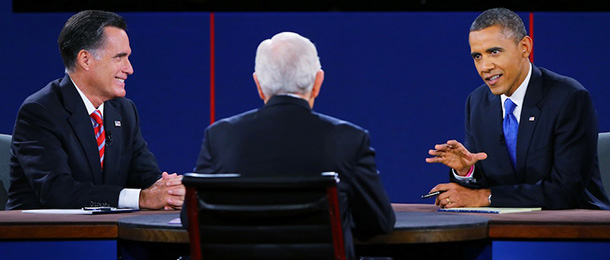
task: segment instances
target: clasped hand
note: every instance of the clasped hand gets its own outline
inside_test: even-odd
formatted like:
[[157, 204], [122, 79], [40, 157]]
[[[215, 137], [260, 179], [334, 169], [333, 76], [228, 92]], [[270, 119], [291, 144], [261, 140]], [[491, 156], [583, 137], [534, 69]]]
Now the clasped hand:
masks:
[[186, 190], [181, 181], [182, 180], [182, 176], [175, 173], [169, 175], [167, 172], [163, 172], [161, 178], [148, 188], [141, 191], [139, 200], [140, 204], [140, 208], [145, 209], [166, 209], [164, 210], [179, 209], [182, 207]]

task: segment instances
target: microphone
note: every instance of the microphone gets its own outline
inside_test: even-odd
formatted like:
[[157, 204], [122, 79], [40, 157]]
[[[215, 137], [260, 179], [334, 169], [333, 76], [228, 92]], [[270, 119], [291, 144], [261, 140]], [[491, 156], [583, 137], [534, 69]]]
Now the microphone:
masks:
[[500, 143], [503, 145], [505, 145], [505, 138], [503, 134], [500, 134], [499, 137]]
[[112, 133], [107, 131], [106, 134], [107, 132], [106, 137], [106, 146], [109, 147], [112, 145], [113, 141]]

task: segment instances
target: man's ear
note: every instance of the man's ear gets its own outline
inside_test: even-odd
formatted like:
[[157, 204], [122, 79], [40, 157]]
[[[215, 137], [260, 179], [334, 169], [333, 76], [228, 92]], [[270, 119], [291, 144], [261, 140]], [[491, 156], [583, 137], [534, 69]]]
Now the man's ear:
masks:
[[315, 98], [319, 95], [322, 83], [324, 79], [324, 72], [323, 70], [319, 70], [316, 75], [315, 79], [311, 92], [310, 98]]
[[529, 57], [533, 49], [533, 41], [529, 36], [525, 36], [520, 42], [520, 47], [522, 48], [523, 56], [524, 57]]
[[86, 71], [89, 71], [90, 68], [94, 58], [92, 53], [88, 51], [83, 49], [78, 52], [76, 60], [76, 66], [81, 68]]
[[253, 78], [257, 87], [257, 90], [260, 98], [266, 103], [267, 101], [267, 99], [264, 94], [261, 87], [256, 75], [256, 73], [253, 73]]

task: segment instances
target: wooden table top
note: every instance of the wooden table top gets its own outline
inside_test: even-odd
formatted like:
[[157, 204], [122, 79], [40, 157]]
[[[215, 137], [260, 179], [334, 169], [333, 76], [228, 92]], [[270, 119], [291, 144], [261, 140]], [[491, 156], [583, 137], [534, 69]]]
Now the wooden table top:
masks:
[[[489, 218], [478, 216], [461, 216], [423, 212], [396, 212], [397, 219], [394, 232], [390, 234], [375, 237], [365, 242], [357, 241], [357, 243], [366, 244], [391, 244], [448, 242], [470, 240], [487, 239]], [[182, 228], [180, 224], [170, 224], [170, 221], [179, 218], [179, 213], [173, 214], [138, 216], [119, 219], [119, 238], [124, 239], [148, 242], [188, 243], [189, 240], [187, 231]]]
[[178, 211], [153, 211], [145, 210], [127, 213], [104, 214], [88, 215], [42, 214], [24, 213], [19, 210], [0, 211], [0, 239], [9, 239], [13, 240], [24, 239], [80, 239], [99, 238], [116, 239], [118, 236], [118, 220], [126, 217], [144, 215], [170, 214]]
[[128, 240], [148, 242], [184, 243], [189, 243], [189, 238], [187, 230], [183, 228], [181, 222], [173, 223], [180, 218], [180, 212], [158, 215], [147, 215], [122, 218], [118, 221], [119, 231], [119, 238]]
[[[578, 240], [582, 239], [599, 240], [610, 240], [610, 211], [602, 210], [571, 209], [569, 210], [547, 210], [527, 212], [500, 214], [480, 213], [445, 213], [443, 214], [463, 215], [482, 216], [490, 218], [489, 227], [489, 237], [492, 239], [555, 239]], [[393, 204], [395, 211], [436, 212], [439, 208], [432, 204]]]
[[[531, 212], [500, 214], [478, 213], [459, 213], [437, 212], [437, 207], [432, 204], [392, 204], [397, 216], [395, 231], [390, 234], [377, 236], [368, 241], [359, 243], [383, 244], [402, 243], [426, 243], [460, 241], [489, 238], [495, 239], [610, 240], [610, 211], [573, 209], [574, 210], [547, 210]], [[127, 239], [139, 241], [151, 241], [177, 243], [188, 243], [188, 233], [178, 224], [169, 224], [169, 221], [177, 218], [180, 211], [141, 211], [126, 213], [95, 215], [58, 215], [23, 213], [18, 210], [0, 212], [0, 240], [46, 239]]]

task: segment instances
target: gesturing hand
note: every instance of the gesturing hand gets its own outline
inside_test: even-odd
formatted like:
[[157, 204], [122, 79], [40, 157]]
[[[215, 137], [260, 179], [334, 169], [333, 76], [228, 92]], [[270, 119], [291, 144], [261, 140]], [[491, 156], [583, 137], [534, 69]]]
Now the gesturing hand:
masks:
[[430, 155], [435, 156], [430, 158], [426, 158], [426, 162], [431, 163], [441, 163], [447, 166], [456, 170], [460, 176], [466, 175], [470, 169], [470, 167], [480, 160], [483, 160], [487, 158], [487, 154], [483, 152], [479, 153], [472, 153], [465, 148], [461, 143], [455, 140], [450, 140], [443, 144], [438, 144], [433, 147], [435, 148], [428, 151]]

